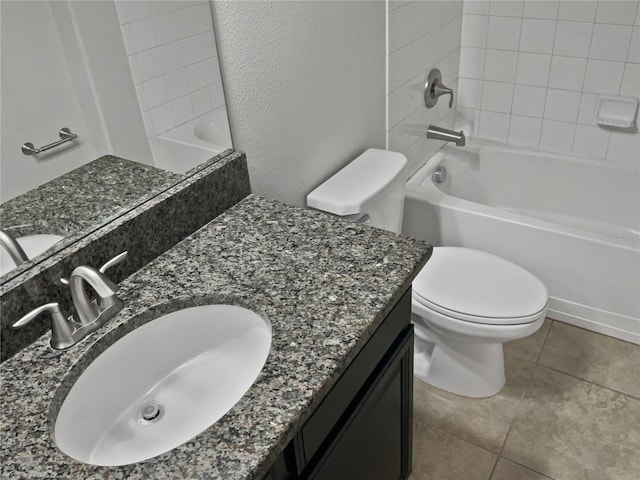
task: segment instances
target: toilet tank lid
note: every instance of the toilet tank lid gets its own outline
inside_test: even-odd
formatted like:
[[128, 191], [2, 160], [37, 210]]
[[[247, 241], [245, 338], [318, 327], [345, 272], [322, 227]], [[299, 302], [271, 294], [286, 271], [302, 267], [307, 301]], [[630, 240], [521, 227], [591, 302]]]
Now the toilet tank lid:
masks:
[[399, 175], [407, 163], [406, 157], [400, 153], [371, 148], [367, 150], [327, 180], [320, 185], [307, 196], [307, 206], [342, 216], [360, 213], [364, 204], [379, 193]]

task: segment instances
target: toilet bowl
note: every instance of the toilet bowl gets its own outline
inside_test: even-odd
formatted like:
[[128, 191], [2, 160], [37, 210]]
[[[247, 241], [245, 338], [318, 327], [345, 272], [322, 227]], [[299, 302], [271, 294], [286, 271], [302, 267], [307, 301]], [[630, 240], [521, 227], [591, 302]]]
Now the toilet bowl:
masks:
[[[454, 393], [471, 397], [489, 397], [500, 391], [505, 383], [503, 343], [533, 334], [543, 323], [548, 303], [548, 292], [540, 280], [519, 266], [500, 257], [481, 251], [457, 247], [434, 247], [432, 256], [416, 277], [412, 286], [412, 320], [415, 328], [414, 375], [429, 384]], [[404, 183], [402, 172], [407, 162], [406, 157], [399, 153], [370, 148], [306, 196], [310, 207], [348, 218], [367, 219], [366, 224], [400, 234], [403, 213]]]
[[436, 387], [458, 394], [471, 397], [489, 397], [500, 391], [505, 383], [503, 352], [502, 343], [531, 335], [539, 329], [544, 320], [548, 302], [548, 293], [542, 282], [522, 268], [502, 258], [482, 251], [453, 247], [435, 247], [431, 258], [413, 282], [412, 318], [415, 328], [414, 376]]

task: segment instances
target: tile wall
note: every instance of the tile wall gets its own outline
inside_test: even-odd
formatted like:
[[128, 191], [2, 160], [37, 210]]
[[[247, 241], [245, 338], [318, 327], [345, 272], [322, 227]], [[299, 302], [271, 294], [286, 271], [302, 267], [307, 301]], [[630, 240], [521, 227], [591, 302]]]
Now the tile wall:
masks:
[[151, 138], [225, 105], [222, 83], [218, 61], [210, 5], [208, 1], [147, 1], [117, 0], [116, 4], [126, 49], [148, 137]]
[[638, 0], [616, 1], [532, 1], [490, 1], [466, 0], [464, 4], [461, 43], [459, 91], [456, 126], [471, 135], [510, 144], [628, 164], [640, 164], [640, 135], [637, 128], [630, 132], [600, 128], [594, 123], [594, 111], [598, 94], [615, 94], [640, 97], [640, 9]]
[[444, 142], [426, 139], [427, 125], [436, 124], [449, 128], [454, 127], [455, 109], [448, 109], [448, 96], [441, 99], [435, 108], [427, 109], [423, 102], [424, 84], [431, 68], [436, 67], [441, 71], [443, 83], [457, 91], [457, 87], [462, 19], [462, 1], [423, 1], [402, 2], [390, 0], [388, 4], [388, 127], [388, 149], [404, 153], [410, 161], [409, 176], [417, 170], [424, 158], [430, 158]]

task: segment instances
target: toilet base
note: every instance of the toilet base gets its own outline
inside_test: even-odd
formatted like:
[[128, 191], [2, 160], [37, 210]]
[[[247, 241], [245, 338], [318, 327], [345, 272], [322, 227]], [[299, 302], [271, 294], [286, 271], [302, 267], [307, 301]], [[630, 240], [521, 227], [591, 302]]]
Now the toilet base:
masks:
[[414, 376], [419, 379], [431, 385], [456, 394], [476, 398], [490, 397], [499, 392], [505, 385], [504, 357], [502, 343], [471, 343], [448, 338], [446, 344], [430, 342], [424, 338], [416, 336], [415, 340], [414, 367]]

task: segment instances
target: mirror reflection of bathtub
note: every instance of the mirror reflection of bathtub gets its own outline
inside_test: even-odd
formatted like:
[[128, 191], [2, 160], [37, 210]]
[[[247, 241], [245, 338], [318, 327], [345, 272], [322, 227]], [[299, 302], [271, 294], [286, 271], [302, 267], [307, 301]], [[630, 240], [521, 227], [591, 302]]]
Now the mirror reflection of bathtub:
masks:
[[228, 125], [227, 113], [225, 108], [219, 108], [199, 118], [182, 125], [151, 139], [150, 142], [154, 161], [157, 167], [177, 173], [184, 173], [200, 165], [231, 146], [231, 138]]
[[[446, 147], [431, 158], [407, 183], [404, 225], [404, 233], [440, 245], [464, 246], [483, 250], [505, 257], [532, 272], [545, 283], [551, 294], [548, 316], [595, 331], [640, 344], [640, 173], [636, 167], [618, 166], [603, 162], [509, 147], [474, 140], [465, 148]], [[442, 184], [433, 183], [432, 173], [437, 166], [444, 166], [449, 174]]]

